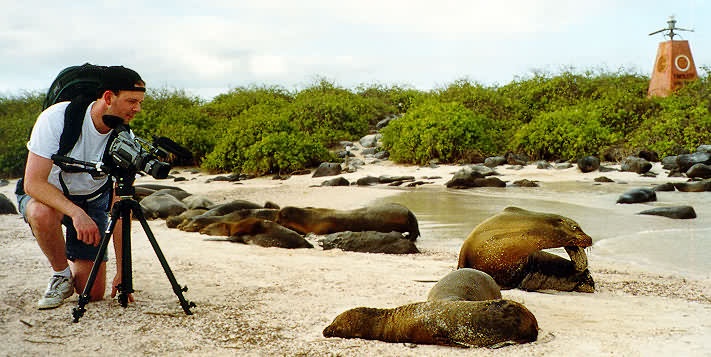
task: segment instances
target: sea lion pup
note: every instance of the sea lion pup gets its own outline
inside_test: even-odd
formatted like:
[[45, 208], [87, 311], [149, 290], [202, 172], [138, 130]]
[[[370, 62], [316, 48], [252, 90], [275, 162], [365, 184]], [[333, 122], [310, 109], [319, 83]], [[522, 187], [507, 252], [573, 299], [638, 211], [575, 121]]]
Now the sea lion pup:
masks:
[[479, 301], [501, 299], [502, 297], [499, 286], [491, 276], [477, 269], [466, 268], [462, 268], [449, 273], [437, 282], [430, 291], [427, 298], [428, 301], [438, 300], [457, 301]]
[[358, 338], [400, 343], [430, 344], [463, 347], [484, 347], [497, 345], [507, 342], [524, 343], [536, 341], [538, 333], [537, 319], [525, 306], [513, 301], [500, 299], [483, 301], [431, 301], [414, 303], [390, 309], [360, 307], [345, 311], [336, 317], [332, 323], [322, 331], [324, 337]]
[[[587, 258], [583, 248], [592, 246], [592, 238], [584, 233], [576, 222], [560, 215], [530, 211], [515, 207], [507, 207], [504, 211], [487, 219], [475, 227], [461, 246], [457, 268], [472, 268], [480, 270], [492, 276], [502, 289], [519, 288], [525, 290], [549, 290], [594, 292], [594, 283], [587, 266]], [[570, 256], [571, 260], [540, 250], [563, 247]]]
[[246, 233], [240, 233], [240, 223], [247, 218], [256, 218], [264, 220], [273, 221], [276, 217], [278, 210], [274, 209], [246, 209], [233, 212], [224, 216], [206, 217], [204, 223], [211, 222], [198, 230], [201, 234], [213, 235], [230, 236], [240, 234], [248, 234]]
[[415, 241], [420, 234], [416, 217], [407, 207], [394, 203], [385, 204], [350, 210], [341, 210], [309, 207], [303, 208], [290, 206], [280, 209], [277, 215], [276, 222], [302, 234], [312, 233], [322, 235], [338, 232], [351, 231], [355, 232], [364, 231], [374, 231], [386, 233], [394, 231], [408, 233], [407, 239]]
[[191, 218], [202, 214], [206, 212], [208, 209], [198, 208], [196, 209], [189, 209], [176, 216], [170, 216], [166, 218], [166, 226], [169, 228], [176, 228], [185, 221]]
[[[301, 248], [313, 248], [313, 245], [306, 240], [298, 233], [282, 226], [272, 221], [254, 217], [249, 217], [242, 220], [225, 225], [227, 232], [221, 231], [222, 235], [229, 235], [228, 241], [238, 243], [257, 245], [264, 247], [275, 247], [292, 249]], [[209, 226], [199, 232], [203, 234], [205, 230], [210, 230], [212, 226]]]

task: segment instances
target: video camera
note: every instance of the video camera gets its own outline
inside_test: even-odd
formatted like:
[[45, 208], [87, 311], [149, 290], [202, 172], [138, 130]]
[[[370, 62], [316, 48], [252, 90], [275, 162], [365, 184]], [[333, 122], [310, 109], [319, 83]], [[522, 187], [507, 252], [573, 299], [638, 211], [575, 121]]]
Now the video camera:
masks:
[[155, 137], [152, 144], [133, 134], [127, 126], [123, 124], [123, 118], [111, 115], [104, 115], [102, 119], [105, 124], [116, 131], [117, 136], [110, 144], [108, 152], [112, 160], [104, 159], [104, 162], [87, 162], [76, 160], [66, 156], [53, 155], [52, 160], [65, 171], [81, 171], [88, 172], [94, 176], [99, 176], [107, 173], [117, 177], [132, 176], [139, 172], [145, 173], [156, 179], [166, 179], [171, 169], [171, 165], [158, 159], [167, 157], [171, 153], [182, 158], [189, 158], [193, 155], [186, 149], [167, 137]]

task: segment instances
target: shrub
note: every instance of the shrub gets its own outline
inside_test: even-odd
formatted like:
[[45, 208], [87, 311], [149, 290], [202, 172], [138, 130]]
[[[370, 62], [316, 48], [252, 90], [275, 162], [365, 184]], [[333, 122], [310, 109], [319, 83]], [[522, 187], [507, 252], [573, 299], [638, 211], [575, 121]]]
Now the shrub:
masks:
[[26, 144], [35, 121], [42, 109], [42, 105], [45, 95], [38, 93], [26, 93], [20, 96], [8, 98], [0, 98], [0, 177], [18, 177], [22, 176], [28, 152], [26, 148]]
[[390, 151], [390, 159], [397, 162], [419, 164], [425, 164], [434, 159], [438, 159], [444, 162], [453, 162], [475, 156], [493, 153], [498, 149], [496, 145], [498, 134], [495, 123], [482, 115], [476, 115], [461, 104], [452, 102], [444, 103], [431, 99], [409, 110], [403, 117], [393, 121], [382, 130], [382, 143], [385, 148]]
[[540, 114], [529, 123], [520, 128], [515, 134], [513, 146], [517, 151], [522, 151], [533, 158], [542, 159], [551, 159], [560, 158], [575, 159], [587, 155], [595, 155], [600, 157], [605, 149], [617, 143], [622, 138], [601, 122], [599, 110], [591, 105], [566, 107], [553, 112]]

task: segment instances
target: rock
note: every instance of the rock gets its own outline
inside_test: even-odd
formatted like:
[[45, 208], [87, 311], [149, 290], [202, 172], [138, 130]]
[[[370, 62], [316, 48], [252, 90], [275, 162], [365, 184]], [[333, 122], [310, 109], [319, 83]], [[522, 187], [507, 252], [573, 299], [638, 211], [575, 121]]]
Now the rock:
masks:
[[325, 162], [320, 164], [320, 166], [316, 169], [312, 175], [313, 178], [317, 177], [330, 176], [341, 175], [342, 169], [340, 163], [331, 163]]
[[621, 162], [621, 166], [620, 170], [624, 172], [634, 172], [639, 174], [643, 174], [649, 171], [653, 166], [650, 162], [645, 159], [637, 157], [630, 156], [625, 159]]
[[647, 210], [638, 213], [638, 214], [649, 215], [653, 215], [662, 216], [674, 219], [692, 219], [697, 217], [697, 216], [692, 206], [675, 206], [673, 207], [660, 207]]
[[600, 166], [600, 161], [597, 157], [591, 156], [585, 156], [578, 160], [577, 165], [581, 172], [586, 173], [587, 173], [598, 170]]

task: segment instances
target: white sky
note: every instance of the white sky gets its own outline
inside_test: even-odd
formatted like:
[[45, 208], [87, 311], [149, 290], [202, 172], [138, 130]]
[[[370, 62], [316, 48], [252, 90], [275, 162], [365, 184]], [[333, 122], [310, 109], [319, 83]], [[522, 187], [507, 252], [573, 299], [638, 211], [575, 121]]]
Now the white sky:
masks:
[[689, 41], [697, 68], [711, 65], [711, 1], [694, 0], [584, 1], [556, 0], [431, 0], [289, 0], [162, 0], [86, 1], [0, 0], [0, 94], [9, 95], [46, 89], [61, 68], [86, 62], [107, 65], [121, 64], [138, 71], [151, 88], [182, 89], [208, 99], [231, 88], [250, 85], [280, 85], [287, 89], [300, 89], [324, 78], [346, 87], [368, 84], [400, 85], [425, 90], [443, 87], [458, 79], [466, 79], [488, 85], [505, 84], [538, 71], [558, 74], [562, 69], [615, 71], [622, 69], [646, 75], [650, 74], [659, 41], [668, 40], [661, 35], [647, 36], [651, 32], [664, 28], [670, 15], [676, 15], [678, 27], [695, 30], [674, 38]]

